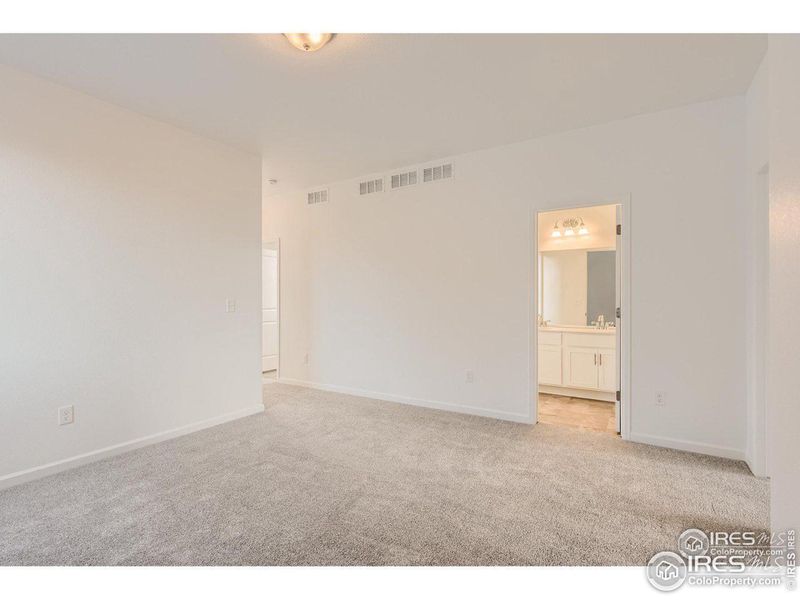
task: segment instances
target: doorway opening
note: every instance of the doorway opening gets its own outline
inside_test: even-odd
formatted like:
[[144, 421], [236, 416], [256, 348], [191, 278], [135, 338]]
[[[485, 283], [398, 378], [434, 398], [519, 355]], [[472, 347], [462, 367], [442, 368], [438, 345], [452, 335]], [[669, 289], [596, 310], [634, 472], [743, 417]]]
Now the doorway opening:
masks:
[[622, 314], [624, 289], [622, 203], [610, 203], [536, 213], [536, 261], [535, 328], [537, 375], [535, 401], [537, 422], [617, 435], [623, 432], [623, 414], [627, 407], [624, 401], [623, 364], [625, 338], [622, 334], [625, 327]]
[[262, 242], [262, 375], [265, 380], [277, 380], [279, 376], [280, 357], [279, 352], [279, 241]]

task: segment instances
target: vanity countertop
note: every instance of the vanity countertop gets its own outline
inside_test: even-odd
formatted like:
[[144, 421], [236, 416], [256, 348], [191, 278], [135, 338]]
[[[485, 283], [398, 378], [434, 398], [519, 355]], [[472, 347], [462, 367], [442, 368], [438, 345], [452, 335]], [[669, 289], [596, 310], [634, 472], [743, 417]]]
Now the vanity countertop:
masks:
[[542, 332], [573, 333], [581, 333], [603, 335], [614, 335], [616, 332], [616, 328], [612, 327], [604, 329], [600, 329], [595, 327], [567, 326], [549, 325], [547, 326], [539, 326], [539, 331]]

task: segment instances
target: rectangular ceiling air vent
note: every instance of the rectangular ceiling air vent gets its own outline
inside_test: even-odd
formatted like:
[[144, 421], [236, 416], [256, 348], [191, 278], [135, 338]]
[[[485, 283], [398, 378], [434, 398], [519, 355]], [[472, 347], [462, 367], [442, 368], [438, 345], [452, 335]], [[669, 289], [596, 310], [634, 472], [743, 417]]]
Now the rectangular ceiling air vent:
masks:
[[371, 193], [383, 192], [384, 188], [384, 182], [383, 178], [378, 178], [365, 181], [359, 182], [359, 191], [360, 195], [373, 194]]
[[426, 183], [446, 179], [451, 179], [454, 175], [454, 168], [453, 163], [448, 163], [444, 164], [423, 168], [423, 182]]
[[308, 192], [307, 197], [307, 204], [309, 205], [316, 204], [328, 201], [328, 189], [322, 189]]
[[390, 177], [390, 189], [394, 190], [417, 184], [418, 175], [416, 170], [409, 171], [393, 174]]

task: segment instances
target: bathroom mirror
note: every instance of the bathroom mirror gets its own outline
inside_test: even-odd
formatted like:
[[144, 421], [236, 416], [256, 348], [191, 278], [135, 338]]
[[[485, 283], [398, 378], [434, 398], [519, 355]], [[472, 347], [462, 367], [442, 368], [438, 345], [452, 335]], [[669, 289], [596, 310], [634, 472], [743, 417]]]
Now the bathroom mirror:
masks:
[[598, 320], [598, 316], [602, 315], [607, 323], [613, 322], [616, 308], [615, 289], [615, 250], [563, 250], [539, 253], [539, 304], [541, 317], [551, 325], [578, 326], [590, 326]]

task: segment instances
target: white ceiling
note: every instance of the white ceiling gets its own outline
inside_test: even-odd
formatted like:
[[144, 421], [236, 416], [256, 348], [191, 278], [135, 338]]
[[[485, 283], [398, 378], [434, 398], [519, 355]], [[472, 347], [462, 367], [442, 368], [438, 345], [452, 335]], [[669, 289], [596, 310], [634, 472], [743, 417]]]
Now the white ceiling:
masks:
[[305, 54], [291, 47], [280, 34], [260, 35], [0, 35], [0, 61], [120, 105], [264, 156], [264, 179], [275, 178], [280, 182], [268, 190], [276, 192], [342, 179], [399, 166], [710, 99], [744, 93], [766, 48], [765, 35], [338, 35], [320, 52]]

